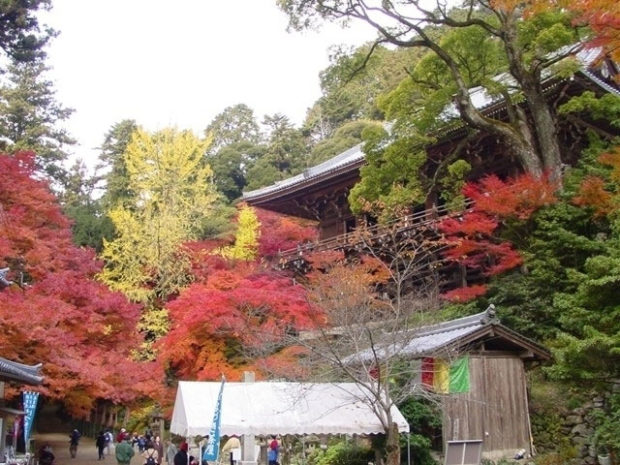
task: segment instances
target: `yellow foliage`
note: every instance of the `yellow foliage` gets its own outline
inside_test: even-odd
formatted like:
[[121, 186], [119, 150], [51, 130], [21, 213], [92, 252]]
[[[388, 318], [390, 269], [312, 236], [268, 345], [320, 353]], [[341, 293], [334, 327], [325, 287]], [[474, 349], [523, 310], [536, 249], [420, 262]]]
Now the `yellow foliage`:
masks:
[[238, 227], [235, 236], [235, 241], [233, 245], [226, 247], [222, 247], [215, 252], [225, 258], [250, 261], [256, 258], [258, 250], [258, 240], [260, 236], [260, 223], [254, 211], [251, 207], [244, 205], [241, 209], [238, 216]]
[[190, 282], [189, 262], [182, 247], [184, 242], [198, 238], [206, 218], [212, 209], [217, 196], [212, 180], [213, 172], [204, 161], [204, 154], [210, 141], [200, 140], [190, 132], [167, 129], [151, 134], [139, 128], [133, 135], [124, 155], [124, 159], [129, 175], [129, 187], [135, 194], [134, 200], [107, 212], [116, 229], [116, 239], [104, 243], [104, 249], [101, 256], [105, 262], [105, 267], [98, 277], [113, 289], [123, 292], [129, 299], [139, 302], [147, 302], [156, 298], [165, 298], [171, 294], [177, 292]]

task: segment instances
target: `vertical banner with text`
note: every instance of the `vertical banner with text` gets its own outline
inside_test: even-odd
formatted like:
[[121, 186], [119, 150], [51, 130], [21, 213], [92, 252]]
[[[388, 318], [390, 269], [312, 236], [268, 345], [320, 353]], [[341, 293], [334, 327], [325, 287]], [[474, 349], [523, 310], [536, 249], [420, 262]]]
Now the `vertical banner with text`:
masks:
[[225, 382], [225, 378], [222, 378], [222, 382], [220, 388], [218, 397], [215, 408], [214, 415], [210, 431], [210, 436], [206, 445], [202, 459], [203, 462], [210, 461], [216, 461], [219, 454], [220, 431], [222, 400], [223, 389]]
[[39, 394], [38, 392], [24, 391], [23, 394], [23, 408], [25, 412], [24, 423], [24, 440], [27, 452], [28, 450], [28, 443], [34, 419], [38, 398]]

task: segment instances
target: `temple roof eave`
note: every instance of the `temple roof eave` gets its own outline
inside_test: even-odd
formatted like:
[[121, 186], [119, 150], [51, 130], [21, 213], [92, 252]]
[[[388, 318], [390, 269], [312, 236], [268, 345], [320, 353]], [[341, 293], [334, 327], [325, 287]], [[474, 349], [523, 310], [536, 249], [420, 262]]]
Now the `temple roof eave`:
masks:
[[357, 177], [360, 166], [364, 164], [365, 160], [365, 156], [362, 150], [362, 144], [359, 144], [352, 148], [335, 157], [334, 157], [299, 174], [265, 187], [243, 193], [242, 200], [256, 206], [261, 206], [261, 203], [266, 203], [274, 199], [280, 199], [284, 197], [294, 197], [299, 193], [303, 192], [304, 194], [308, 192], [308, 188], [321, 185], [329, 182], [336, 178], [340, 178], [344, 174], [349, 173], [353, 176]]
[[16, 362], [0, 357], [0, 381], [16, 381], [24, 384], [33, 385], [39, 385], [43, 383], [43, 377], [39, 374], [43, 364], [40, 363], [36, 365], [27, 365]]

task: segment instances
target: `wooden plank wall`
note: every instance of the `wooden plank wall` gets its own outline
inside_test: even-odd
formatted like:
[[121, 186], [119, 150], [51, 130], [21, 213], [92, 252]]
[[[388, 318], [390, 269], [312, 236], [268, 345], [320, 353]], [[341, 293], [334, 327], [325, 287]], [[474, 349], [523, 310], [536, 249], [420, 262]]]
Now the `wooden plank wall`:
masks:
[[512, 456], [517, 450], [522, 449], [531, 452], [527, 403], [526, 383], [523, 362], [517, 357], [505, 355], [497, 356], [486, 356], [470, 355], [470, 393], [454, 394], [445, 397], [443, 401], [444, 411], [443, 434], [444, 443], [449, 440], [465, 440], [482, 439], [484, 456]]

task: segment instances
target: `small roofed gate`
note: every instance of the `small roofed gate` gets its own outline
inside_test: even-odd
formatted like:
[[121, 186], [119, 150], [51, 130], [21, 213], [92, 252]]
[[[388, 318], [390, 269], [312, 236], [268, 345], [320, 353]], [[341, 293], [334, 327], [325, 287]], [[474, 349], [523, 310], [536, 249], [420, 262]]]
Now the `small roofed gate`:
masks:
[[469, 354], [470, 392], [447, 396], [442, 400], [444, 414], [443, 435], [444, 442], [455, 440], [482, 440], [484, 456], [491, 459], [514, 456], [516, 452], [522, 449], [532, 454], [532, 447], [528, 408], [526, 380], [523, 362], [517, 355], [487, 353], [483, 355]]

